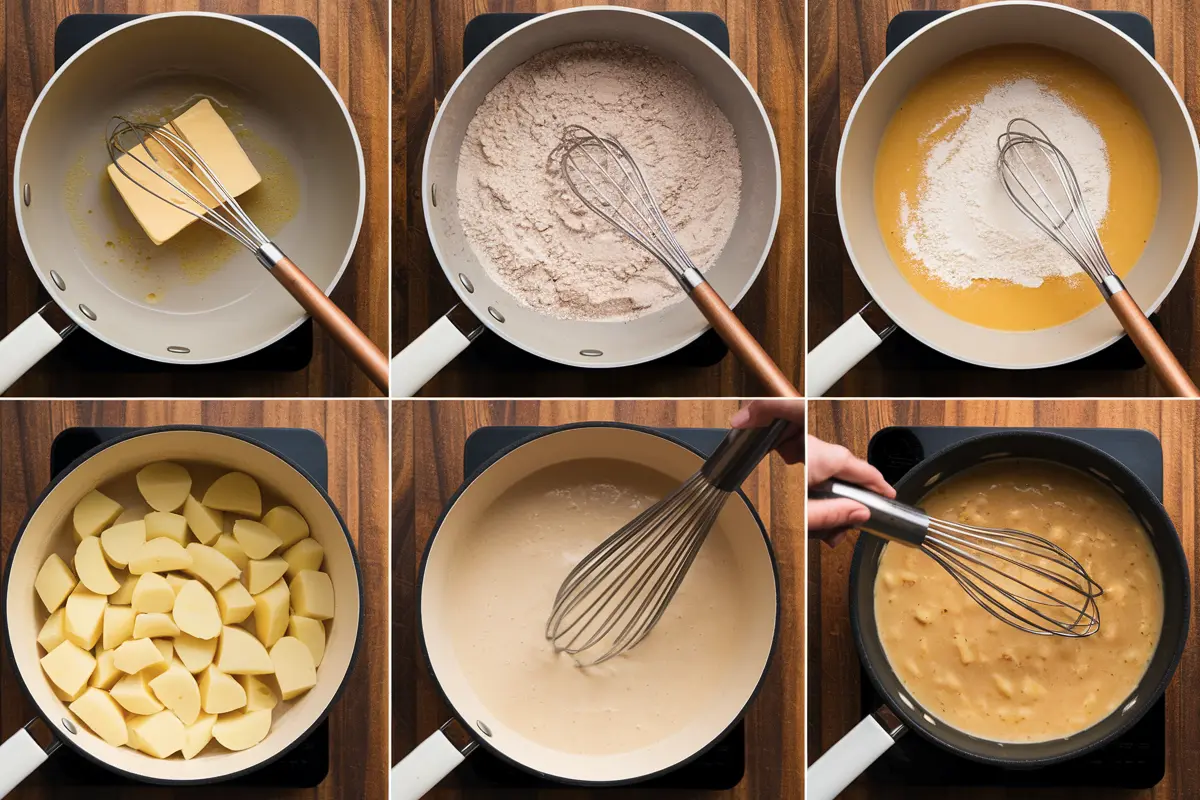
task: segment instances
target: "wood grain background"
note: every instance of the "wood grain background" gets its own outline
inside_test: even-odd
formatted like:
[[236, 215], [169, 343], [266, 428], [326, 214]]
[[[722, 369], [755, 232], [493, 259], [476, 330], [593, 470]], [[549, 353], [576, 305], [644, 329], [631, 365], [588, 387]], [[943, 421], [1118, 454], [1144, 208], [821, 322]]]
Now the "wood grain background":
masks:
[[[7, 261], [0, 273], [0, 333], [7, 333], [48, 300], [25, 252], [11, 204], [10, 184], [18, 142], [32, 104], [54, 71], [53, 40], [58, 21], [71, 13], [149, 13], [174, 10], [198, 10], [238, 14], [293, 14], [309, 18], [318, 28], [321, 45], [321, 66], [350, 109], [363, 148], [367, 177], [367, 206], [355, 253], [332, 298], [386, 353], [389, 339], [388, 278], [388, 32], [390, 8], [385, 0], [107, 0], [7, 0], [0, 39], [0, 62], [4, 71], [1, 132], [7, 157], [0, 167], [0, 207], [8, 220], [3, 232]], [[80, 371], [64, 356], [52, 354], [9, 391], [13, 397], [78, 397], [339, 396], [356, 397], [379, 396], [378, 390], [319, 329], [315, 332], [312, 363], [303, 371], [292, 373], [247, 372], [209, 368], [194, 371], [127, 374]], [[260, 268], [247, 256], [246, 269]]]
[[[1159, 437], [1164, 453], [1164, 505], [1179, 530], [1195, 584], [1198, 541], [1197, 460], [1200, 455], [1200, 415], [1194, 402], [1162, 401], [814, 401], [809, 405], [810, 431], [819, 438], [846, 446], [863, 457], [871, 434], [889, 425], [1142, 428]], [[859, 667], [848, 615], [848, 577], [854, 541], [843, 542], [835, 550], [814, 542], [809, 547], [809, 646], [808, 727], [811, 761], [816, 759], [860, 720]], [[1194, 690], [1200, 680], [1200, 615], [1193, 603], [1189, 643], [1166, 695], [1167, 762], [1165, 779], [1150, 791], [969, 789], [972, 800], [1104, 800], [1172, 800], [1200, 797], [1200, 762], [1196, 757], [1200, 734], [1200, 696]], [[964, 796], [963, 789], [893, 789], [861, 780], [843, 796], [848, 800], [921, 797], [931, 800], [950, 800]]]
[[[740, 319], [797, 385], [801, 385], [801, 358], [804, 351], [803, 121], [804, 3], [775, 0], [639, 0], [613, 3], [655, 10], [711, 11], [720, 15], [729, 27], [732, 58], [758, 92], [774, 127], [783, 171], [781, 218], [770, 256], [754, 287], [736, 308]], [[543, 12], [582, 3], [571, 0], [408, 0], [404, 15], [397, 15], [393, 32], [393, 244], [392, 325], [394, 350], [400, 350], [455, 304], [457, 297], [433, 254], [426, 232], [421, 205], [420, 173], [426, 138], [438, 104], [462, 70], [462, 33], [468, 20], [483, 12]], [[532, 368], [503, 366], [491, 362], [472, 347], [426, 386], [424, 395], [457, 397], [714, 396], [754, 396], [761, 392], [730, 355], [717, 366], [700, 368], [648, 364], [616, 370], [583, 370], [547, 364]]]
[[[974, 4], [975, 0], [870, 0], [808, 0], [810, 48], [808, 52], [809, 164], [809, 340], [815, 346], [871, 299], [846, 255], [835, 207], [835, 172], [841, 133], [852, 106], [867, 80], [885, 57], [885, 34], [888, 23], [899, 11], [914, 9], [951, 9]], [[1070, 370], [1013, 372], [969, 367], [924, 370], [887, 368], [887, 342], [830, 389], [829, 396], [865, 397], [1040, 396], [1135, 396], [1163, 394], [1145, 368], [1133, 371]], [[1200, 85], [1193, 45], [1200, 16], [1195, 5], [1135, 0], [1069, 0], [1063, 5], [1137, 12], [1153, 20], [1157, 61], [1172, 79], [1194, 117], [1200, 112]], [[1160, 310], [1163, 337], [1190, 373], [1200, 376], [1200, 343], [1193, 312], [1200, 283], [1200, 272], [1195, 267], [1199, 255], [1194, 251], [1189, 266]]]
[[[387, 624], [388, 547], [386, 498], [388, 485], [387, 406], [381, 401], [286, 402], [130, 402], [0, 401], [0, 570], [4, 569], [19, 526], [49, 479], [50, 446], [56, 434], [71, 426], [145, 426], [180, 423], [222, 426], [311, 428], [325, 438], [329, 455], [329, 492], [355, 540], [364, 584], [364, 624], [357, 664], [330, 715], [330, 765], [328, 778], [314, 790], [199, 786], [187, 788], [138, 787], [138, 798], [208, 798], [216, 795], [233, 800], [267, 797], [294, 800], [387, 799], [387, 726]], [[65, 785], [54, 756], [9, 797], [15, 800], [45, 800], [49, 798], [117, 798], [131, 795], [129, 787], [82, 787]], [[7, 640], [0, 640], [0, 740], [8, 738], [35, 715], [24, 695], [10, 661]]]
[[[556, 425], [585, 420], [615, 420], [652, 426], [724, 428], [737, 407], [734, 401], [550, 402], [414, 402], [393, 402], [392, 687], [392, 761], [398, 761], [449, 717], [425, 665], [419, 642], [415, 606], [418, 558], [443, 507], [462, 482], [462, 455], [466, 437], [479, 427], [499, 425]], [[759, 468], [742, 486], [768, 528], [778, 557], [782, 597], [781, 638], [766, 680], [747, 717], [747, 776], [734, 791], [712, 795], [733, 800], [795, 799], [803, 797], [804, 739], [803, 716], [803, 573], [803, 468], [786, 466], [773, 454], [768, 466]], [[431, 798], [533, 797], [533, 793], [509, 794], [467, 786], [453, 774]], [[662, 792], [557, 790], [537, 794], [544, 798], [662, 797]]]

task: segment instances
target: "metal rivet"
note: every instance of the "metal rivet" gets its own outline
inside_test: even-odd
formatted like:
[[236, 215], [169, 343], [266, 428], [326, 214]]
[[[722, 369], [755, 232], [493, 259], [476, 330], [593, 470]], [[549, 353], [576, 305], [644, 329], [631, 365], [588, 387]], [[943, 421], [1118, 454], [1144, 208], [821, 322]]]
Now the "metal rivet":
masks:
[[89, 308], [83, 304], [79, 304], [79, 309], [86, 317], [94, 321], [98, 320], [97, 319], [97, 315]]
[[473, 284], [467, 276], [463, 273], [459, 273], [458, 276], [461, 282], [468, 292], [474, 293], [474, 288]]
[[485, 735], [491, 738], [493, 735], [488, 726], [483, 722], [477, 720], [476, 724], [479, 730]]
[[62, 278], [56, 271], [50, 270], [50, 275], [52, 280], [59, 289], [65, 291], [66, 287], [65, 281]]
[[580, 351], [580, 354], [586, 357], [599, 357], [604, 355], [602, 351], [594, 349], [585, 349]]
[[31, 188], [30, 184], [26, 183], [23, 186], [23, 192], [22, 192], [24, 204], [27, 206], [31, 206]]
[[436, 184], [431, 184], [430, 189], [431, 202], [434, 207], [437, 207]]
[[78, 733], [77, 729], [71, 720], [66, 718], [62, 718], [61, 722], [65, 730], [69, 733], [73, 735]]
[[489, 306], [488, 311], [493, 318], [502, 323], [505, 322], [504, 316], [497, 310], [493, 307]]
[[169, 352], [179, 354], [187, 354], [191, 352], [189, 348], [182, 346], [177, 346], [173, 345], [166, 348]]

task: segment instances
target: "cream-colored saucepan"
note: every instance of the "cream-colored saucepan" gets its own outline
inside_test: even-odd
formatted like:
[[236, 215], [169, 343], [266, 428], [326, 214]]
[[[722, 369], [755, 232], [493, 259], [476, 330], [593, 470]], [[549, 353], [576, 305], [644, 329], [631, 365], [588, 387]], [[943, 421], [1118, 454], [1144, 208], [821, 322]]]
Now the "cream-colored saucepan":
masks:
[[[496, 512], [507, 491], [526, 477], [580, 459], [610, 459], [659, 472], [680, 483], [703, 464], [701, 455], [682, 444], [650, 430], [612, 423], [585, 423], [546, 430], [500, 454], [465, 481], [446, 508], [429, 541], [422, 564], [418, 592], [418, 615], [423, 645], [431, 671], [455, 718], [433, 733], [391, 770], [392, 800], [415, 800], [431, 789], [479, 745], [511, 763], [540, 776], [567, 783], [597, 785], [637, 782], [678, 767], [702, 754], [742, 717], [765, 676], [778, 631], [778, 583], [775, 562], [768, 538], [747, 498], [739, 492], [723, 509], [711, 535], [725, 540], [733, 556], [727, 568], [737, 571], [742, 593], [740, 641], [711, 644], [738, 654], [727, 681], [695, 697], [696, 712], [689, 724], [665, 738], [626, 752], [592, 753], [551, 747], [527, 737], [483, 701], [463, 669], [463, 649], [454, 637], [453, 608], [458, 602], [448, 580], [463, 558], [461, 550], [483, 517]], [[547, 598], [548, 617], [552, 598]]]
[[[192, 239], [188, 247], [170, 241], [155, 249], [114, 192], [107, 178], [106, 128], [114, 115], [168, 114], [206, 96], [228, 109], [279, 164], [258, 163], [260, 173], [275, 174], [298, 195], [294, 216], [271, 235], [327, 295], [334, 288], [351, 257], [362, 222], [366, 185], [362, 150], [347, 108], [320, 68], [286, 40], [256, 24], [230, 16], [187, 12], [147, 16], [121, 25], [89, 43], [57, 71], [35, 102], [18, 145], [14, 170], [14, 205], [20, 234], [31, 264], [53, 301], [0, 340], [0, 393], [78, 326], [112, 346], [142, 358], [173, 364], [203, 364], [229, 360], [263, 349], [300, 325], [307, 313], [250, 254], [199, 221], [178, 236]], [[111, 246], [132, 242], [152, 260], [134, 263]], [[259, 187], [240, 198], [244, 206], [258, 210], [260, 227], [281, 210], [254, 206], [249, 199]]]
[[[300, 468], [280, 454], [237, 433], [218, 429], [178, 426], [138, 430], [104, 443], [76, 461], [50, 483], [30, 512], [15, 539], [5, 570], [0, 612], [17, 678], [40, 716], [0, 745], [0, 797], [44, 763], [55, 748], [64, 744], [99, 765], [127, 777], [160, 784], [201, 784], [249, 773], [277, 759], [300, 742], [325, 718], [344, 686], [355, 660], [361, 631], [362, 588], [355, 551], [344, 522], [327, 494]], [[329, 574], [334, 587], [336, 614], [328, 629], [327, 645], [314, 688], [296, 700], [276, 708], [270, 732], [261, 743], [239, 753], [210, 748], [187, 762], [178, 756], [160, 760], [127, 747], [112, 747], [75, 720], [42, 671], [37, 636], [48, 615], [35, 593], [34, 580], [44, 560], [54, 552], [70, 562], [74, 541], [70, 520], [74, 506], [89, 490], [163, 459], [206, 464], [250, 474], [266, 492], [294, 506], [309, 523], [312, 537], [324, 547], [323, 570]], [[38, 723], [48, 726], [55, 738], [48, 747], [34, 739], [29, 728]]]
[[461, 301], [392, 359], [391, 396], [411, 396], [467, 347], [486, 328], [534, 355], [569, 366], [601, 368], [626, 366], [656, 359], [682, 348], [706, 331], [709, 325], [697, 307], [686, 299], [628, 322], [561, 320], [522, 304], [491, 278], [466, 240], [460, 219], [456, 193], [459, 152], [468, 126], [487, 94], [514, 68], [543, 51], [573, 42], [603, 40], [642, 46], [689, 69], [733, 125], [741, 159], [743, 178], [739, 211], [728, 244], [704, 276], [732, 309], [750, 288], [766, 260], [778, 222], [781, 185], [779, 157], [770, 121], [753, 88], [731, 60], [705, 39], [684, 26], [658, 14], [618, 7], [581, 7], [544, 14], [511, 30], [486, 48], [457, 79], [441, 105], [430, 132], [422, 170], [421, 194], [426, 227], [435, 254]]
[[836, 179], [837, 207], [847, 253], [873, 301], [812, 350], [806, 363], [807, 395], [821, 396], [898, 325], [927, 346], [966, 362], [995, 368], [1026, 369], [1052, 366], [1080, 359], [1108, 346], [1124, 334], [1121, 324], [1105, 303], [1069, 323], [1038, 331], [1020, 332], [984, 328], [953, 317], [930, 303], [902, 276], [888, 253], [874, 209], [874, 168], [878, 146], [893, 112], [915, 84], [957, 56], [988, 46], [1012, 43], [1035, 43], [1059, 49], [1090, 61], [1117, 83], [1139, 108], [1153, 134], [1161, 167], [1161, 200], [1155, 226], [1141, 258], [1125, 279], [1127, 290], [1147, 314], [1159, 307], [1185, 267], [1200, 221], [1198, 190], [1200, 151], [1190, 116], [1173, 84], [1157, 63], [1128, 36], [1089, 13], [1041, 2], [1002, 2], [970, 7], [950, 14], [927, 26], [896, 49], [870, 78], [849, 115], [840, 147]]

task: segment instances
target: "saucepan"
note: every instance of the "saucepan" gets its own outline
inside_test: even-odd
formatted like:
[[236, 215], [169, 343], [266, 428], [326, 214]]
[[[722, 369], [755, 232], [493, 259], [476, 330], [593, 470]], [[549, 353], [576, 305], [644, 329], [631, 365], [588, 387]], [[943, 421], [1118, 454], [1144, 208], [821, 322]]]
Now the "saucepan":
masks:
[[463, 556], [455, 550], [501, 496], [525, 477], [584, 458], [613, 460], [617, 476], [622, 464], [652, 470], [680, 482], [695, 472], [704, 460], [697, 451], [661, 433], [625, 424], [583, 423], [544, 430], [498, 454], [465, 481], [447, 505], [428, 542], [421, 567], [417, 597], [421, 639], [429, 668], [454, 716], [393, 768], [391, 778], [392, 800], [421, 797], [479, 747], [539, 777], [572, 784], [613, 785], [641, 781], [679, 767], [703, 754], [742, 717], [763, 682], [778, 633], [778, 576], [772, 548], [756, 512], [740, 490], [726, 505], [711, 536], [722, 537], [732, 553], [731, 568], [737, 571], [744, 596], [741, 613], [741, 641], [720, 643], [738, 654], [727, 681], [696, 697], [697, 712], [689, 724], [667, 737], [632, 750], [604, 753], [567, 752], [532, 740], [487, 706], [465, 675], [461, 653], [448, 633], [452, 607], [459, 601], [448, 587], [448, 580]]
[[878, 630], [874, 607], [874, 587], [885, 540], [870, 536], [859, 536], [850, 571], [850, 617], [858, 654], [872, 683], [886, 703], [846, 734], [812, 765], [807, 774], [809, 800], [832, 800], [909, 729], [953, 754], [979, 762], [1011, 768], [1036, 768], [1075, 758], [1113, 741], [1135, 724], [1164, 693], [1183, 653], [1189, 626], [1190, 602], [1189, 567], [1174, 524], [1154, 493], [1131, 471], [1110, 455], [1069, 436], [1044, 431], [1012, 430], [968, 438], [925, 459], [895, 484], [898, 500], [914, 505], [944, 480], [982, 462], [1005, 458], [1039, 459], [1071, 467], [1099, 480], [1120, 495], [1147, 531], [1162, 571], [1165, 616], [1160, 637], [1145, 673], [1127, 700], [1107, 717], [1083, 731], [1051, 741], [1024, 743], [995, 741], [968, 734], [947, 725], [923, 707], [905, 687], [889, 663]]
[[821, 396], [898, 326], [929, 347], [971, 364], [1004, 369], [1033, 369], [1075, 361], [1105, 348], [1125, 334], [1118, 320], [1104, 303], [1068, 323], [1036, 331], [1008, 331], [982, 327], [957, 318], [930, 303], [903, 277], [886, 248], [873, 202], [875, 159], [884, 131], [896, 108], [914, 85], [957, 56], [989, 46], [1016, 43], [1041, 44], [1073, 54], [1097, 66], [1129, 96], [1144, 116], [1154, 139], [1162, 169], [1159, 214], [1141, 257], [1125, 279], [1126, 288], [1147, 314], [1160, 306], [1184, 269], [1200, 223], [1200, 147], [1186, 106], [1162, 68], [1127, 35], [1093, 15], [1067, 7], [1038, 2], [1002, 2], [969, 7], [946, 15], [917, 33], [892, 52], [870, 78], [851, 111], [840, 146], [836, 177], [837, 211], [849, 258], [873, 300], [810, 352], [806, 365], [808, 396]]
[[35, 102], [18, 143], [14, 168], [14, 205], [20, 235], [32, 266], [53, 301], [0, 340], [0, 392], [6, 389], [77, 327], [130, 354], [162, 363], [197, 364], [227, 361], [263, 349], [300, 325], [307, 314], [281, 285], [249, 255], [200, 222], [179, 234], [192, 240], [138, 248], [142, 260], [120, 255], [114, 245], [143, 240], [142, 232], [107, 180], [106, 128], [114, 115], [157, 109], [161, 113], [206, 95], [227, 108], [285, 164], [299, 195], [294, 216], [272, 235], [326, 295], [335, 287], [351, 257], [362, 222], [366, 185], [362, 149], [346, 106], [321, 70], [289, 41], [249, 21], [218, 14], [183, 12], [145, 16], [112, 29], [80, 50], [51, 78]]
[[[59, 746], [69, 747], [84, 758], [124, 777], [157, 784], [179, 785], [208, 783], [249, 773], [281, 758], [310, 734], [325, 718], [344, 687], [353, 666], [361, 636], [362, 589], [356, 554], [346, 526], [329, 496], [303, 469], [273, 449], [232, 431], [193, 426], [172, 426], [137, 430], [107, 441], [80, 457], [52, 481], [38, 498], [18, 531], [8, 559], [0, 601], [0, 613], [17, 679], [39, 716], [0, 745], [0, 797], [42, 765]], [[326, 650], [317, 673], [317, 684], [300, 698], [275, 710], [271, 731], [260, 744], [239, 752], [209, 748], [190, 760], [155, 758], [128, 747], [114, 747], [77, 722], [42, 671], [37, 636], [48, 615], [35, 594], [34, 580], [45, 559], [55, 552], [70, 563], [74, 541], [69, 520], [78, 501], [98, 486], [162, 459], [203, 463], [251, 474], [268, 493], [286, 499], [309, 523], [312, 537], [324, 547], [323, 570], [329, 574], [334, 588], [336, 614], [328, 630]], [[47, 727], [53, 736], [49, 744], [36, 740], [32, 732]]]
[[653, 360], [681, 349], [709, 328], [701, 312], [687, 299], [629, 321], [586, 321], [558, 319], [523, 304], [493, 280], [475, 255], [463, 231], [456, 193], [459, 153], [468, 126], [489, 91], [516, 67], [542, 51], [574, 42], [604, 40], [644, 47], [687, 68], [727, 117], [735, 130], [743, 173], [740, 207], [728, 244], [705, 275], [715, 292], [734, 308], [750, 288], [766, 260], [778, 222], [781, 186], [778, 150], [767, 114], [750, 84], [729, 58], [697, 33], [661, 15], [628, 8], [586, 6], [544, 14], [509, 31], [484, 50], [457, 79], [441, 105], [430, 132], [422, 168], [422, 202], [426, 227], [436, 257], [461, 301], [392, 359], [392, 396], [411, 396], [487, 329], [528, 352], [548, 360], [576, 367], [620, 367]]

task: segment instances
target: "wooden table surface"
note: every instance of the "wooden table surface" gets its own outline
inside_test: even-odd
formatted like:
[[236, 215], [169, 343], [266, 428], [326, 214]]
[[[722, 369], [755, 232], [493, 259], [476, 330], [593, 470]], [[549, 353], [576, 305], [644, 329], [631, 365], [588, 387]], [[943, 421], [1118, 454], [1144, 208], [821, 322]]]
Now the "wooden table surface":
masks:
[[[288, 14], [304, 16], [317, 25], [321, 46], [321, 67], [349, 107], [363, 148], [367, 178], [367, 203], [359, 239], [351, 261], [331, 297], [386, 353], [389, 339], [388, 278], [388, 47], [389, 3], [385, 0], [40, 0], [31, 3], [7, 2], [4, 35], [0, 37], [0, 62], [6, 70], [0, 135], [6, 142], [7, 157], [0, 167], [0, 208], [5, 213], [6, 265], [0, 272], [0, 334], [7, 333], [49, 300], [32, 268], [19, 234], [9, 188], [17, 144], [32, 104], [54, 71], [53, 44], [57, 22], [71, 13], [147, 13], [177, 10], [199, 10], [237, 14]], [[13, 397], [152, 397], [273, 396], [364, 397], [380, 395], [373, 385], [319, 329], [314, 333], [313, 357], [308, 367], [300, 372], [248, 372], [214, 367], [183, 371], [125, 374], [82, 370], [69, 359], [52, 353], [9, 391]], [[247, 254], [246, 269], [260, 268]]]
[[[427, 671], [419, 642], [415, 606], [418, 559], [443, 507], [462, 481], [463, 446], [468, 435], [479, 427], [502, 425], [556, 425], [585, 420], [613, 420], [663, 427], [725, 427], [738, 404], [732, 401], [552, 402], [470, 402], [393, 402], [392, 687], [392, 761], [397, 761], [448, 718], [448, 711]], [[747, 762], [745, 779], [731, 792], [712, 794], [732, 800], [803, 797], [803, 703], [803, 468], [786, 466], [773, 454], [768, 467], [761, 467], [742, 485], [771, 534], [779, 563], [782, 599], [780, 640], [766, 680], [747, 717]], [[452, 775], [431, 798], [484, 798], [513, 795], [466, 785], [460, 775]], [[536, 795], [547, 798], [612, 797], [613, 792], [553, 790]], [[662, 797], [661, 793], [618, 791], [621, 797]]]
[[[804, 4], [774, 0], [639, 0], [613, 3], [655, 10], [711, 11], [720, 15], [729, 27], [732, 58], [758, 92], [775, 130], [783, 174], [781, 215], [774, 245], [759, 279], [735, 311], [798, 387], [804, 343], [803, 110], [797, 99], [803, 96]], [[581, 3], [570, 0], [407, 0], [406, 14], [397, 15], [393, 33], [393, 142], [393, 348], [398, 352], [458, 301], [429, 245], [421, 205], [421, 165], [428, 132], [438, 104], [462, 70], [462, 34], [467, 21], [483, 12], [543, 12]], [[426, 386], [424, 395], [454, 397], [755, 396], [762, 392], [730, 355], [713, 367], [649, 364], [613, 370], [585, 370], [532, 361], [522, 353], [520, 364], [501, 365], [477, 342]]]
[[[222, 785], [181, 788], [136, 787], [138, 798], [208, 798], [218, 794], [231, 800], [267, 797], [300, 800], [387, 799], [387, 727], [386, 690], [387, 662], [386, 589], [388, 581], [386, 403], [381, 401], [286, 402], [229, 401], [225, 402], [128, 402], [0, 401], [0, 575], [18, 529], [30, 507], [49, 480], [50, 446], [56, 434], [71, 426], [148, 426], [174, 423], [251, 427], [295, 427], [313, 429], [326, 440], [329, 460], [328, 490], [355, 541], [365, 590], [364, 624], [357, 664], [330, 715], [330, 764], [328, 777], [315, 789], [242, 788]], [[9, 796], [14, 800], [45, 800], [49, 798], [120, 798], [135, 793], [129, 786], [85, 787], [69, 785], [56, 770], [57, 754]], [[4, 740], [35, 716], [24, 695], [7, 654], [7, 640], [0, 639], [0, 739]]]
[[[925, 2], [833, 0], [808, 0], [810, 42], [808, 103], [810, 133], [808, 151], [810, 181], [808, 243], [810, 350], [871, 299], [846, 255], [835, 206], [835, 173], [841, 132], [852, 107], [866, 81], [886, 56], [885, 34], [888, 23], [899, 11], [913, 9], [951, 9], [974, 4], [974, 0], [929, 0]], [[945, 368], [917, 369], [912, 358], [903, 357], [903, 370], [896, 363], [916, 345], [909, 339], [901, 352], [894, 336], [832, 388], [827, 395], [850, 397], [1061, 396], [1110, 397], [1163, 395], [1144, 368], [1132, 371], [1083, 369], [1013, 372], [946, 363]], [[1154, 26], [1156, 58], [1180, 92], [1194, 117], [1200, 112], [1196, 61], [1188, 56], [1190, 37], [1200, 19], [1194, 6], [1138, 0], [1070, 0], [1063, 5], [1137, 12], [1150, 18]], [[1200, 343], [1193, 312], [1200, 280], [1195, 250], [1188, 267], [1160, 310], [1162, 333], [1170, 348], [1194, 376], [1200, 376]]]
[[[809, 404], [809, 431], [824, 440], [842, 444], [861, 457], [872, 434], [889, 425], [1138, 428], [1148, 430], [1161, 440], [1164, 460], [1164, 505], [1177, 527], [1194, 573], [1198, 548], [1197, 461], [1200, 456], [1199, 416], [1197, 403], [1166, 401], [948, 401], [817, 401]], [[808, 709], [809, 759], [814, 760], [860, 720], [859, 665], [848, 616], [848, 579], [854, 537], [833, 549], [817, 543], [809, 545], [809, 664]], [[969, 789], [972, 800], [1105, 800], [1175, 800], [1200, 796], [1200, 762], [1196, 757], [1200, 733], [1200, 696], [1194, 690], [1200, 678], [1200, 616], [1193, 602], [1188, 645], [1166, 695], [1166, 776], [1152, 791]], [[964, 789], [896, 789], [860, 781], [843, 796], [848, 800], [879, 800], [887, 798], [919, 798], [931, 800], [953, 800], [964, 796]]]

